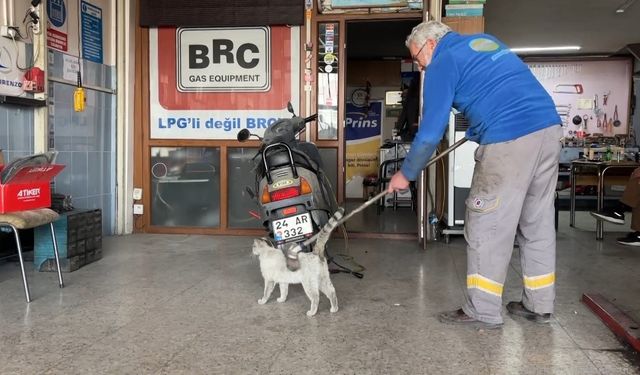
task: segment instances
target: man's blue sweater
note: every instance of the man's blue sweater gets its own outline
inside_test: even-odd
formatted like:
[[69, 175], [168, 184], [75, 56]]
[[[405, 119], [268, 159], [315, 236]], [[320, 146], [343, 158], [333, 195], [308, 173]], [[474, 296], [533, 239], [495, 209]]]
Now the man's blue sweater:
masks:
[[562, 123], [550, 96], [523, 62], [501, 42], [492, 36], [486, 34], [462, 35], [450, 31], [438, 42], [434, 51], [432, 61], [426, 70], [423, 86], [423, 115], [417, 135], [401, 169], [404, 176], [410, 180], [415, 180], [442, 138], [448, 124], [451, 106], [455, 108], [469, 120], [470, 126], [466, 133], [467, 138], [480, 144], [488, 144], [509, 141], [542, 129]]

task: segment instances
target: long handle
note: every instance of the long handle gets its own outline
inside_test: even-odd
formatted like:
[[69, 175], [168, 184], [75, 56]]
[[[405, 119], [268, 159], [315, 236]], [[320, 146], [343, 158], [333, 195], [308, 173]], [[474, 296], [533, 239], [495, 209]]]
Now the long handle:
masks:
[[[341, 225], [357, 213], [360, 212], [369, 206], [383, 197], [388, 194], [386, 190], [379, 193], [345, 216], [340, 219], [336, 225], [336, 227]], [[468, 140], [464, 137], [456, 142], [451, 146], [433, 158], [426, 164], [425, 168], [436, 162], [460, 146]], [[319, 232], [302, 243], [306, 246], [314, 242], [317, 238]]]

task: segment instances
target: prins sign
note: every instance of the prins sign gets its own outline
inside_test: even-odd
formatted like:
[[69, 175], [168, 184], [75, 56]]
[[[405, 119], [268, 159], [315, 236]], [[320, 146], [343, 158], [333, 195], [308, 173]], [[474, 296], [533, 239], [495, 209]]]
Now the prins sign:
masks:
[[267, 126], [282, 117], [291, 117], [286, 108], [289, 101], [296, 107], [299, 103], [299, 72], [300, 66], [299, 27], [278, 26], [274, 27], [212, 28], [170, 28], [152, 29], [150, 35], [151, 138], [168, 139], [235, 139], [240, 129], [246, 128], [259, 135], [263, 133]]

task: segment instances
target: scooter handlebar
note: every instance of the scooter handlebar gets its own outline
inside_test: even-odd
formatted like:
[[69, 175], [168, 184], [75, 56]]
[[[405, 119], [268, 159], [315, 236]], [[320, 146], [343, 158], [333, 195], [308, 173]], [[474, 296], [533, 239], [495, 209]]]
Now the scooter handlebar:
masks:
[[316, 120], [318, 116], [319, 115], [315, 114], [304, 118], [302, 118], [302, 121], [298, 123], [298, 126], [295, 132], [298, 133], [305, 129], [306, 125], [306, 123]]
[[312, 115], [308, 117], [304, 118], [303, 122], [306, 123], [316, 120], [318, 116], [319, 115], [315, 114], [313, 115]]

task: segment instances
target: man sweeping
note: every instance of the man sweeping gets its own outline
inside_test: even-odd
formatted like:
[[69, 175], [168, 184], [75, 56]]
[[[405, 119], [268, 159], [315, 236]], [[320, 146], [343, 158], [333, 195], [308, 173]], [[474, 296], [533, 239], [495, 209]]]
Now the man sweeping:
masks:
[[498, 328], [502, 326], [502, 295], [515, 237], [520, 247], [524, 287], [521, 301], [508, 302], [508, 312], [540, 323], [548, 323], [554, 308], [556, 246], [554, 220], [554, 198], [560, 150], [561, 122], [551, 98], [524, 63], [500, 41], [488, 34], [460, 35], [441, 22], [429, 21], [414, 27], [406, 42], [414, 61], [425, 73], [423, 85], [423, 110], [419, 130], [402, 167], [391, 179], [388, 191], [407, 189], [410, 181], [415, 180], [436, 148], [446, 130], [451, 107], [457, 108], [471, 123], [465, 137], [480, 144], [474, 156], [476, 163], [469, 196], [466, 202], [465, 235], [467, 242], [467, 300], [460, 309], [440, 314], [440, 322], [473, 326], [479, 328]]

